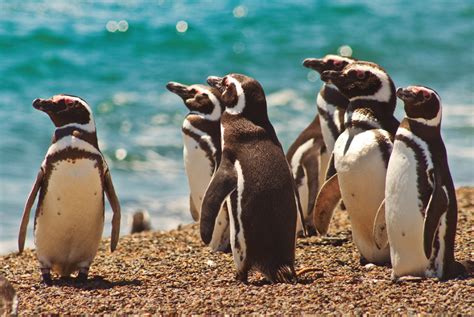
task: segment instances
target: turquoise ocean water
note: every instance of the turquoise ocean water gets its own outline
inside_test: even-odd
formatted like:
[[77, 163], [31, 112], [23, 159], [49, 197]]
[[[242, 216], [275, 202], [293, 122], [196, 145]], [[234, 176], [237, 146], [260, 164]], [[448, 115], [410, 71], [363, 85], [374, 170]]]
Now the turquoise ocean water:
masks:
[[[270, 116], [285, 150], [315, 115], [315, 93], [321, 85], [319, 77], [301, 65], [303, 59], [337, 52], [342, 45], [350, 46], [354, 57], [379, 63], [390, 73], [398, 87], [418, 83], [435, 88], [443, 98], [443, 134], [448, 151], [450, 167], [456, 186], [473, 184], [474, 86], [474, 3], [470, 1], [241, 1], [20, 1], [0, 0], [0, 254], [16, 249], [16, 237], [24, 203], [50, 142], [53, 126], [46, 115], [33, 109], [30, 102], [37, 97], [46, 98], [58, 93], [70, 93], [87, 99], [94, 111], [101, 148], [108, 161], [123, 210], [122, 233], [127, 232], [127, 216], [139, 207], [149, 210], [155, 229], [167, 229], [191, 220], [187, 205], [188, 188], [182, 161], [182, 142], [180, 128], [186, 110], [180, 99], [167, 91], [164, 86], [170, 80], [191, 83], [203, 83], [208, 75], [223, 75], [230, 72], [245, 73], [259, 80], [266, 91]], [[28, 246], [32, 246], [32, 220], [30, 220]], [[396, 115], [401, 119], [404, 111], [399, 103]], [[110, 210], [107, 205], [106, 222], [110, 221]], [[111, 227], [107, 225], [103, 235], [108, 235]]]

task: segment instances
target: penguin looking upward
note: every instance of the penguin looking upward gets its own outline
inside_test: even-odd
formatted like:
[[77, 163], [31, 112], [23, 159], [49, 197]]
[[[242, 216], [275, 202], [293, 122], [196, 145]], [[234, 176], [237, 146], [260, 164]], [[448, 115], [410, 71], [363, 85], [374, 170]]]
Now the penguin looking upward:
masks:
[[[465, 268], [454, 259], [454, 248], [457, 220], [457, 205], [455, 189], [449, 169], [446, 150], [440, 132], [442, 110], [440, 96], [433, 90], [423, 86], [411, 86], [398, 89], [397, 96], [404, 101], [406, 115], [396, 133], [393, 150], [388, 166], [385, 194], [385, 214], [378, 217], [385, 216], [387, 233], [391, 251], [392, 277], [395, 280], [404, 276], [435, 277], [442, 279], [454, 278], [465, 273]], [[387, 241], [380, 244], [383, 248]]]
[[[344, 114], [349, 102], [349, 101], [339, 90], [336, 86], [330, 83], [324, 83], [318, 93], [316, 102], [321, 124], [321, 131], [327, 151], [330, 155], [334, 148], [335, 141], [344, 129]], [[308, 58], [304, 60], [303, 65], [306, 67], [314, 70], [321, 74], [325, 71], [340, 71], [349, 64], [357, 60], [352, 58], [335, 55], [330, 54], [321, 59], [313, 58]]]
[[[168, 82], [167, 89], [181, 97], [185, 105], [189, 110], [182, 124], [183, 146], [183, 155], [184, 163], [190, 189], [190, 208], [192, 217], [195, 221], [199, 221], [202, 201], [206, 190], [214, 173], [219, 165], [221, 154], [221, 141], [220, 120], [223, 109], [220, 92], [215, 88], [203, 85], [186, 85], [175, 82]], [[226, 204], [224, 204], [221, 209], [215, 223], [213, 237], [210, 246], [213, 251], [226, 251], [230, 250], [229, 232], [229, 218]]]
[[206, 244], [210, 242], [214, 222], [222, 203], [227, 200], [229, 209], [231, 246], [234, 260], [237, 270], [236, 280], [247, 282], [249, 269], [258, 269], [270, 282], [290, 282], [296, 278], [294, 267], [297, 212], [297, 204], [296, 193], [291, 173], [282, 148], [267, 114], [267, 106], [264, 92], [259, 82], [247, 76], [238, 74], [230, 74], [222, 78], [209, 76], [208, 83], [220, 91], [226, 109], [221, 118], [222, 134], [222, 155], [219, 167], [213, 177], [204, 197], [201, 216], [200, 229], [202, 239]]
[[[303, 216], [303, 220], [310, 235], [315, 234], [316, 232], [313, 225], [312, 217], [312, 213], [317, 194], [321, 185], [324, 181], [327, 164], [329, 160], [329, 154], [326, 149], [321, 133], [320, 116], [316, 115], [314, 119], [300, 134], [289, 148], [286, 156], [291, 169], [295, 184], [298, 191]], [[302, 221], [297, 221], [297, 233], [301, 235], [302, 229]]]
[[[319, 92], [317, 98], [317, 112], [314, 119], [301, 133], [290, 147], [287, 153], [287, 159], [290, 164], [295, 182], [299, 195], [305, 224], [311, 234], [315, 233], [312, 213], [318, 192], [325, 180], [328, 161], [334, 147], [334, 142], [343, 130], [343, 118], [345, 110], [349, 101], [339, 91], [334, 85], [324, 83]], [[341, 70], [348, 64], [354, 61], [353, 59], [334, 55], [328, 55], [322, 59], [309, 58], [304, 60], [303, 65], [321, 73], [326, 70]], [[301, 224], [297, 221], [297, 231], [301, 232]]]
[[35, 216], [34, 231], [37, 257], [39, 261], [44, 284], [52, 284], [50, 270], [56, 271], [60, 276], [68, 276], [73, 272], [79, 269], [78, 280], [82, 282], [86, 281], [90, 266], [96, 254], [102, 235], [104, 220], [104, 191], [107, 196], [113, 211], [111, 245], [111, 251], [114, 251], [118, 243], [120, 226], [120, 204], [115, 192], [108, 166], [99, 148], [92, 111], [88, 104], [81, 98], [69, 95], [57, 95], [49, 99], [36, 99], [33, 103], [33, 107], [48, 114], [56, 127], [53, 138], [25, 206], [19, 233], [19, 252], [23, 251], [29, 216], [38, 191], [40, 192]]
[[341, 197], [350, 216], [353, 239], [361, 255], [361, 263], [387, 264], [390, 260], [390, 254], [388, 246], [380, 250], [376, 245], [372, 230], [376, 214], [384, 199], [385, 180], [388, 162], [392, 148], [394, 135], [399, 123], [393, 115], [396, 105], [395, 87], [389, 75], [379, 66], [373, 63], [359, 61], [347, 65], [342, 71], [326, 71], [322, 73], [321, 79], [326, 82], [334, 84], [350, 101], [344, 119], [345, 131], [337, 138], [328, 169], [327, 180], [319, 193], [313, 214], [315, 225], [320, 233], [325, 234], [327, 230], [334, 208]]

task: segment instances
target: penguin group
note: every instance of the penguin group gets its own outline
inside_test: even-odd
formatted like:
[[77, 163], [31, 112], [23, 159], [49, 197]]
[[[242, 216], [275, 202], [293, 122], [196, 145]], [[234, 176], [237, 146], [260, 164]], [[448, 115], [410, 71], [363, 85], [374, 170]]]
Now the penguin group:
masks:
[[[179, 96], [189, 111], [182, 124], [183, 156], [190, 191], [189, 204], [191, 216], [199, 225], [201, 239], [214, 252], [231, 252], [234, 261], [237, 280], [246, 284], [250, 270], [258, 270], [270, 283], [295, 282], [298, 277], [295, 267], [295, 247], [298, 236], [327, 234], [334, 211], [338, 205], [343, 205], [350, 218], [352, 236], [362, 264], [388, 265], [392, 267], [392, 279], [396, 281], [408, 276], [422, 277], [453, 278], [466, 274], [466, 268], [453, 257], [457, 217], [456, 195], [448, 164], [446, 151], [440, 132], [442, 108], [441, 99], [435, 90], [422, 86], [411, 86], [397, 90], [389, 74], [375, 63], [337, 55], [327, 55], [322, 58], [306, 58], [302, 65], [319, 72], [323, 84], [317, 95], [314, 119], [301, 133], [285, 153], [268, 116], [264, 89], [257, 80], [243, 74], [231, 73], [222, 77], [208, 76], [206, 84], [184, 84], [170, 81], [166, 86], [169, 91]], [[111, 205], [113, 213], [112, 224], [111, 252], [117, 247], [120, 224], [120, 204], [113, 185], [109, 168], [99, 148], [91, 107], [82, 98], [70, 95], [56, 95], [49, 99], [35, 99], [33, 107], [48, 114], [55, 127], [52, 143], [47, 152], [25, 206], [19, 232], [19, 251], [23, 250], [30, 212], [39, 193], [34, 223], [36, 251], [43, 282], [52, 285], [51, 270], [66, 278], [78, 270], [77, 280], [86, 282], [89, 269], [97, 252], [104, 224], [104, 192]], [[400, 123], [394, 115], [398, 96], [403, 101], [406, 115]], [[142, 224], [146, 215], [137, 213], [137, 222]]]

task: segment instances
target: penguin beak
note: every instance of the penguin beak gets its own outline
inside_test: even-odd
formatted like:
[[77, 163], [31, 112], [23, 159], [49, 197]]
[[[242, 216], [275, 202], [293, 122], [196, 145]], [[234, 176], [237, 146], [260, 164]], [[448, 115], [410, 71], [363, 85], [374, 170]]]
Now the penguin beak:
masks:
[[185, 102], [188, 99], [195, 97], [195, 93], [193, 93], [189, 90], [189, 86], [185, 85], [175, 82], [169, 82], [166, 86], [167, 89], [171, 92], [176, 94], [182, 98]]
[[222, 85], [223, 79], [222, 77], [213, 76], [209, 76], [207, 79], [207, 83], [212, 87], [216, 88], [217, 89], [222, 93], [224, 90], [224, 85]]
[[325, 62], [321, 59], [312, 58], [308, 58], [303, 61], [303, 65], [304, 67], [312, 69], [320, 73], [324, 71]]
[[343, 83], [344, 77], [342, 73], [343, 72], [333, 71], [324, 71], [321, 75], [321, 80], [327, 83], [332, 83], [336, 85], [341, 84]]
[[57, 103], [53, 101], [50, 99], [44, 99], [38, 98], [33, 101], [33, 107], [38, 110], [48, 113], [53, 112], [57, 110], [61, 110], [62, 109], [57, 109]]
[[402, 88], [398, 88], [396, 94], [398, 98], [404, 101], [408, 101], [408, 102], [416, 100], [417, 94], [411, 90], [407, 88], [407, 89]]

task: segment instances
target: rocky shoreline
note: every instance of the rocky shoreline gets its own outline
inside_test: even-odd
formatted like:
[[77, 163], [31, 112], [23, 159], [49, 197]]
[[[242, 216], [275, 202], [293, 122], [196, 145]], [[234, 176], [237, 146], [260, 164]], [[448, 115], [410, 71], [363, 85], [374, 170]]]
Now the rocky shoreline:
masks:
[[[169, 232], [148, 232], [121, 237], [117, 251], [110, 253], [108, 239], [104, 240], [90, 271], [89, 280], [86, 284], [77, 284], [72, 280], [57, 280], [51, 288], [40, 285], [40, 274], [33, 250], [26, 250], [22, 255], [12, 254], [0, 257], [0, 271], [12, 284], [16, 290], [19, 301], [19, 314], [31, 314], [50, 313], [73, 314], [110, 313], [118, 314], [169, 313], [196, 314], [249, 314], [366, 313], [384, 314], [389, 313], [439, 313], [474, 314], [474, 277], [443, 282], [433, 279], [395, 284], [390, 281], [390, 269], [386, 267], [364, 267], [359, 265], [359, 257], [352, 242], [346, 211], [336, 211], [328, 236], [298, 239], [296, 255], [296, 269], [309, 269], [301, 275], [297, 284], [268, 285], [257, 272], [250, 275], [249, 286], [234, 281], [235, 268], [230, 254], [212, 253], [201, 243], [196, 225], [185, 225]], [[474, 187], [464, 187], [457, 190], [458, 205], [459, 209], [456, 254], [458, 260], [472, 259], [474, 250]]]

